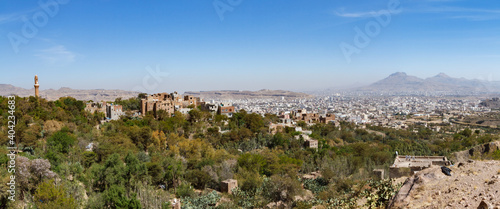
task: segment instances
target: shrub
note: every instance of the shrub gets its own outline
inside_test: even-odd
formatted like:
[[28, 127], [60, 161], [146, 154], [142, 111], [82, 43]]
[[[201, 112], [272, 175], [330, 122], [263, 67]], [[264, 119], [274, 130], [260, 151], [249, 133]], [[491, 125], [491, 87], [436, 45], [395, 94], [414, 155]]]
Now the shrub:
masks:
[[187, 208], [196, 209], [200, 209], [215, 208], [216, 203], [221, 199], [220, 195], [218, 195], [216, 191], [213, 191], [209, 193], [195, 198], [191, 197], [187, 197], [182, 199], [182, 206]]
[[194, 191], [191, 185], [187, 183], [184, 183], [177, 187], [176, 192], [176, 196], [180, 198], [192, 197], [196, 196], [195, 195]]
[[303, 191], [299, 181], [298, 180], [288, 176], [272, 175], [269, 182], [264, 185], [264, 195], [272, 201], [278, 201], [291, 202], [294, 196], [300, 195]]
[[403, 184], [394, 185], [390, 179], [386, 179], [384, 180], [375, 181], [371, 180], [368, 183], [371, 188], [367, 190], [365, 190], [365, 194], [367, 195], [367, 201], [366, 205], [370, 207], [370, 208], [375, 207], [383, 207], [387, 205], [389, 201], [399, 190], [399, 189], [402, 185]]
[[51, 209], [62, 208], [60, 209], [69, 208], [77, 208], [77, 204], [73, 197], [67, 195], [62, 185], [55, 186], [53, 179], [49, 181], [46, 181], [40, 184], [37, 189], [35, 193], [34, 200], [35, 198], [35, 204], [38, 209]]
[[496, 150], [496, 151], [492, 153], [492, 156], [493, 160], [500, 160], [500, 150]]
[[327, 188], [328, 190], [328, 181], [325, 179], [321, 177], [320, 178], [312, 179], [306, 179], [302, 181], [304, 185], [305, 188], [311, 191], [316, 194], [326, 190]]

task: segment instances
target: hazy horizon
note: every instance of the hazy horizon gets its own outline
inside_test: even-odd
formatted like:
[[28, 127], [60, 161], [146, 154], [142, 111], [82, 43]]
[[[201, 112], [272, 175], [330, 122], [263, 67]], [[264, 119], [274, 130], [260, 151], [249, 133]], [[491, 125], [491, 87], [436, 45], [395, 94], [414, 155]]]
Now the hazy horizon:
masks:
[[0, 2], [0, 58], [2, 65], [1, 83], [29, 89], [33, 87], [33, 75], [40, 75], [40, 89], [58, 89], [62, 87], [77, 89], [100, 89], [145, 90], [149, 92], [170, 92], [174, 91], [279, 89], [297, 91], [304, 91], [369, 85], [396, 72], [402, 72], [422, 78], [432, 77], [442, 72], [452, 77], [493, 81], [500, 80], [498, 73], [500, 41], [499, 31], [500, 7], [495, 0], [476, 2], [452, 0], [396, 1], [392, 0], [378, 2], [366, 1], [335, 2], [323, 0], [312, 3], [304, 1], [232, 1], [185, 2], [163, 1], [152, 4], [105, 0], [84, 2], [64, 0], [19, 3], [9, 0]]
[[[194, 92], [201, 91], [233, 91], [237, 90], [242, 91], [257, 91], [266, 89], [269, 90], [283, 90], [301, 92], [321, 91], [324, 90], [343, 90], [350, 89], [367, 86], [381, 80], [377, 80], [372, 82], [363, 84], [357, 83], [349, 85], [333, 87], [317, 88], [312, 87], [309, 89], [283, 89], [275, 88], [277, 89], [261, 88], [255, 86], [251, 89], [190, 89], [182, 90], [175, 89], [168, 92], [172, 92], [176, 91], [180, 93], [188, 92], [190, 91]], [[61, 88], [67, 88], [85, 90], [122, 90], [131, 91], [131, 89], [107, 88], [97, 88], [99, 87], [91, 88], [75, 88], [63, 86], [56, 88], [43, 88], [41, 84], [40, 90], [48, 90], [50, 89], [57, 90]], [[391, 74], [386, 76], [385, 78], [397, 73], [405, 73], [409, 76], [414, 76], [403, 72], [395, 72]], [[143, 93], [149, 93], [166, 92], [168, 91], [152, 91], [148, 92]], [[15, 86], [27, 89], [34, 89], [33, 86], [27, 87]], [[461, 79], [469, 79], [463, 77], [459, 78], [446, 74], [448, 76], [454, 78]], [[442, 73], [439, 73], [433, 76], [421, 78], [424, 79], [436, 76]], [[482, 81], [489, 81], [487, 80], [479, 80]], [[492, 81], [495, 82], [500, 82], [498, 81]], [[1, 85], [5, 83], [0, 83]], [[9, 84], [8, 82], [4, 84]]]

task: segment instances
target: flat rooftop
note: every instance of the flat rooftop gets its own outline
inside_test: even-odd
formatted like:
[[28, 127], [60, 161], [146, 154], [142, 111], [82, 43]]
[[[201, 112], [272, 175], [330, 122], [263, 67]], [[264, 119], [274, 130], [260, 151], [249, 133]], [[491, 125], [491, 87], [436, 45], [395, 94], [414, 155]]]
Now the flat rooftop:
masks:
[[448, 161], [446, 157], [444, 156], [410, 156], [408, 157], [404, 155], [400, 155], [395, 158], [394, 164], [390, 167], [427, 167], [431, 166], [434, 162], [438, 162], [447, 163]]

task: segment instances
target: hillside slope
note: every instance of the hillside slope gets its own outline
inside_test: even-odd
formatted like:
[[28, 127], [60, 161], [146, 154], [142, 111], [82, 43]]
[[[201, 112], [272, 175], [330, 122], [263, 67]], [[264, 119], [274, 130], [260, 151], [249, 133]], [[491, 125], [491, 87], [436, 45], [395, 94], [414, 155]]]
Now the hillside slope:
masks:
[[450, 167], [452, 176], [447, 176], [441, 171], [441, 167], [437, 166], [433, 166], [418, 173], [407, 179], [405, 183], [396, 196], [392, 204], [389, 208], [467, 208], [481, 208], [480, 205], [489, 205], [486, 208], [500, 207], [500, 161], [469, 161], [469, 162]]
[[470, 159], [482, 159], [489, 158], [500, 150], [500, 141], [496, 141], [476, 146], [470, 149], [454, 153], [450, 158], [455, 164], [450, 167], [452, 176], [448, 176], [443, 173], [440, 166], [433, 166], [419, 172], [408, 178], [392, 201], [389, 208], [496, 208], [500, 208], [500, 161], [496, 160], [482, 161], [479, 160], [475, 161]]

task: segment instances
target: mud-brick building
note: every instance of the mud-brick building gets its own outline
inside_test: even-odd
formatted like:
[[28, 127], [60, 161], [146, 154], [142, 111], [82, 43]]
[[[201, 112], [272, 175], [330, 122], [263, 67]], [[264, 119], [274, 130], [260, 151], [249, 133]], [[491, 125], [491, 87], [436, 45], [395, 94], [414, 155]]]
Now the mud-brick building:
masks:
[[166, 112], [170, 115], [174, 114], [175, 111], [182, 108], [195, 107], [202, 104], [201, 98], [188, 95], [180, 95], [175, 92], [170, 94], [166, 93], [160, 93], [149, 95], [147, 95], [145, 99], [141, 99], [141, 114], [144, 115], [148, 112], [152, 112], [156, 115], [157, 111], [162, 110]]

